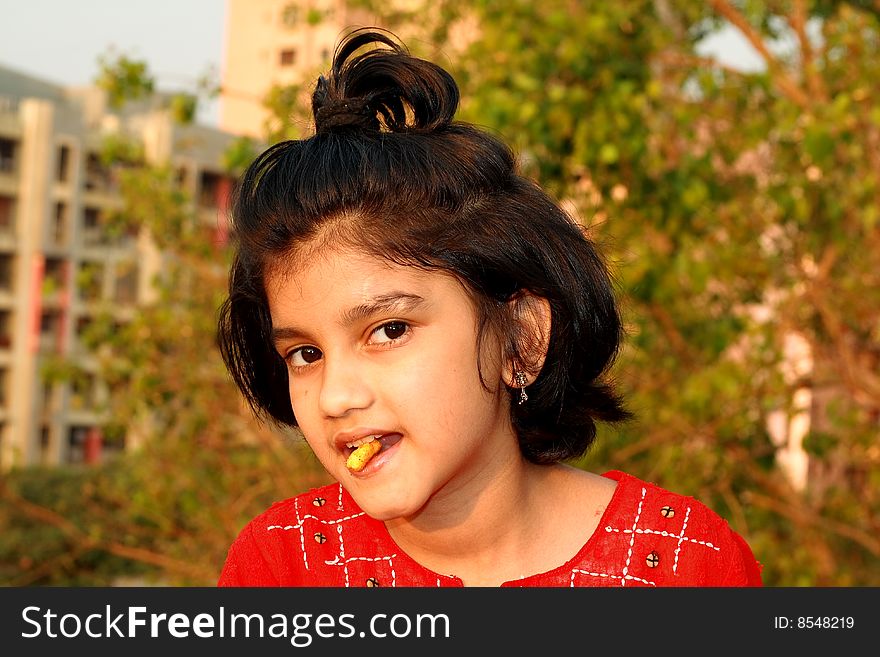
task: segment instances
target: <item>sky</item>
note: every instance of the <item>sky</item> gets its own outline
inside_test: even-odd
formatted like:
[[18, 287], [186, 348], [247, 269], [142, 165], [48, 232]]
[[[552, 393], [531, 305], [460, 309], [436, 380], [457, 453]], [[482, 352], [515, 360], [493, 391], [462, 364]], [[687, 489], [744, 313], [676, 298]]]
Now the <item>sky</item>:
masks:
[[[198, 79], [212, 69], [218, 77], [222, 67], [226, 0], [0, 0], [0, 65], [65, 86], [90, 85], [98, 70], [98, 58], [110, 49], [147, 62], [160, 90], [194, 89]], [[728, 29], [703, 43], [703, 52], [714, 54], [731, 66], [753, 69], [761, 65], [759, 55], [736, 33]], [[219, 116], [218, 102], [202, 103], [197, 121], [216, 126]]]
[[[222, 59], [225, 24], [225, 0], [0, 0], [0, 64], [44, 80], [66, 86], [89, 85], [98, 71], [98, 58], [112, 47], [118, 52], [146, 61], [160, 90], [194, 89], [197, 79], [212, 68], [219, 75]], [[217, 124], [217, 103], [208, 103], [198, 116], [201, 123]]]

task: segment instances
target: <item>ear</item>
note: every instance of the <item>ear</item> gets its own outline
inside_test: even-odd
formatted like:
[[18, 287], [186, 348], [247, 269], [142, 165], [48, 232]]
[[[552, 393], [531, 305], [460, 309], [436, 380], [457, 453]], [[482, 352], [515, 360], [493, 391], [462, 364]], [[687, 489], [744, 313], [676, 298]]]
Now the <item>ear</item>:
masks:
[[515, 378], [516, 371], [524, 371], [528, 385], [535, 380], [543, 367], [549, 346], [552, 321], [551, 305], [547, 299], [525, 291], [508, 302], [515, 325], [516, 352], [519, 356], [516, 362], [508, 358], [504, 365], [504, 381], [510, 387], [518, 387]]

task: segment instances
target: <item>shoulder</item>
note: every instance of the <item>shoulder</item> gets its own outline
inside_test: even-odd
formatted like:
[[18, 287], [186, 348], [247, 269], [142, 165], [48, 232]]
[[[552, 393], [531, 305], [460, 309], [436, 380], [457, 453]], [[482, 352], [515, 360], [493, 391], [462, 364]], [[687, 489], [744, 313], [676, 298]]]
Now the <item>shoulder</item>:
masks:
[[676, 493], [619, 471], [613, 471], [602, 475], [618, 482], [616, 491], [600, 530], [624, 540], [630, 554], [631, 574], [640, 573], [642, 579], [666, 586], [761, 586], [760, 566], [745, 540], [720, 516], [695, 498]]
[[219, 586], [287, 586], [308, 585], [315, 576], [322, 576], [322, 554], [329, 551], [322, 546], [331, 547], [342, 540], [342, 527], [365, 523], [368, 519], [339, 484], [330, 484], [275, 503], [251, 520], [241, 531], [231, 546], [219, 580]]

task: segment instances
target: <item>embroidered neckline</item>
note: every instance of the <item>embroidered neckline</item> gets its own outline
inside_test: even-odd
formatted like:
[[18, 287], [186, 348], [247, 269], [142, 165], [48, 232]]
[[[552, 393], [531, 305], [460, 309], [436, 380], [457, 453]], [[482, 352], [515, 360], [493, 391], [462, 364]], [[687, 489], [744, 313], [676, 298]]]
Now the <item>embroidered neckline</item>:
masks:
[[[562, 564], [542, 572], [503, 582], [499, 587], [517, 587], [528, 584], [531, 580], [569, 573], [574, 569], [574, 564], [581, 561], [607, 533], [606, 528], [609, 519], [623, 502], [625, 495], [624, 489], [629, 488], [628, 484], [632, 476], [620, 471], [610, 471], [600, 475], [606, 478], [616, 480], [618, 484], [603, 513], [594, 531], [575, 554]], [[384, 544], [382, 548], [395, 553], [397, 559], [406, 562], [410, 565], [421, 570], [428, 576], [450, 581], [459, 586], [464, 586], [463, 582], [458, 576], [438, 573], [422, 565], [399, 546], [388, 531], [383, 522], [364, 514], [364, 521], [372, 526]], [[353, 499], [345, 492], [348, 502], [356, 507]]]

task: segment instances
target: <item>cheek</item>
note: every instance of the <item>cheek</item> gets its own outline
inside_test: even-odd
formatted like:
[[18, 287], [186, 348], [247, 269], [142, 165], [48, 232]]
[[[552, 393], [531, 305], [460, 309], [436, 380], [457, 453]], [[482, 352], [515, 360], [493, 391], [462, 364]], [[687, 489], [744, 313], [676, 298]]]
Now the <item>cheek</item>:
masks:
[[[450, 341], [425, 364], [418, 381], [412, 381], [407, 393], [412, 396], [420, 412], [438, 415], [446, 430], [460, 430], [462, 422], [473, 422], [476, 416], [484, 412], [492, 396], [482, 387], [474, 335], [467, 334]], [[490, 387], [494, 385], [497, 367], [491, 360], [484, 359], [482, 366], [483, 375]]]
[[312, 392], [308, 387], [300, 385], [294, 390], [292, 384], [289, 388], [289, 396], [292, 409], [298, 425], [303, 434], [307, 436], [313, 431], [315, 413], [315, 409], [311, 409]]

